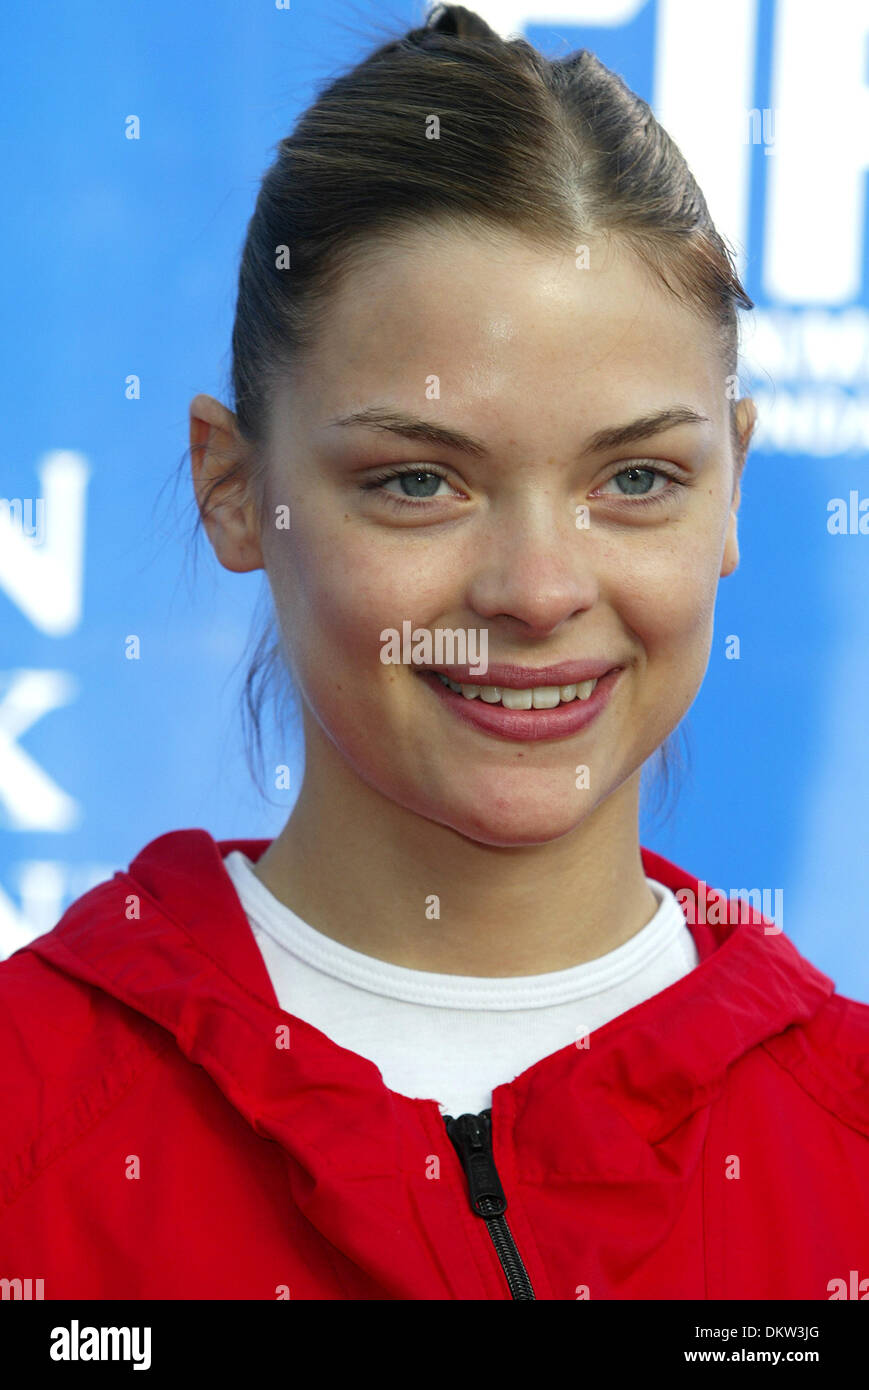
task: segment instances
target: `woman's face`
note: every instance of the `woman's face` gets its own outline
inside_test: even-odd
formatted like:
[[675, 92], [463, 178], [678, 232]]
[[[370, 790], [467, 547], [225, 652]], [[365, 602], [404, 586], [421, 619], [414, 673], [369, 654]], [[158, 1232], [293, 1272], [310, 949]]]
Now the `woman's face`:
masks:
[[[512, 846], [547, 842], [572, 830], [649, 758], [692, 705], [709, 660], [717, 582], [737, 565], [735, 466], [729, 435], [726, 367], [712, 328], [685, 308], [625, 251], [592, 242], [587, 268], [520, 240], [429, 233], [369, 256], [333, 299], [318, 345], [274, 399], [267, 462], [262, 555], [305, 709], [306, 739], [328, 740], [359, 777], [397, 804], [487, 845]], [[413, 664], [382, 662], [383, 632], [463, 632], [488, 643], [488, 663], [534, 668], [587, 660], [615, 669], [604, 705], [586, 727], [517, 739], [467, 721], [458, 702]], [[375, 406], [459, 431], [479, 442], [480, 452], [334, 420]], [[620, 444], [593, 437], [668, 410], [702, 416]], [[373, 486], [379, 474], [404, 467], [413, 477]], [[268, 524], [283, 503], [289, 505], [289, 528]], [[737, 418], [744, 429], [754, 409], [745, 401]], [[473, 708], [502, 709], [478, 697]], [[528, 677], [526, 687], [552, 684]]]

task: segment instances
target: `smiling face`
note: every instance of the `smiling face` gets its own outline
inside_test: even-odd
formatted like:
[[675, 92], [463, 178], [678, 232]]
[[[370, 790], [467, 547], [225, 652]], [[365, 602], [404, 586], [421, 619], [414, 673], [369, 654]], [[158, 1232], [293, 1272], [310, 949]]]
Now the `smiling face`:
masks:
[[[592, 242], [589, 269], [516, 238], [426, 232], [364, 259], [334, 295], [315, 348], [274, 394], [265, 473], [262, 551], [287, 651], [303, 698], [309, 768], [328, 769], [336, 757], [392, 802], [488, 845], [545, 843], [572, 830], [639, 770], [684, 716], [701, 683], [709, 657], [717, 581], [736, 566], [735, 464], [730, 441], [725, 362], [713, 327], [681, 305], [626, 251]], [[489, 663], [534, 668], [589, 660], [620, 668], [597, 715], [581, 729], [564, 722], [544, 737], [513, 737], [467, 722], [451, 697], [410, 664], [383, 664], [383, 631], [447, 630], [486, 633]], [[473, 451], [379, 429], [330, 423], [371, 406], [434, 423], [475, 439]], [[608, 444], [593, 437], [666, 410], [703, 417], [628, 443]], [[281, 503], [290, 505], [289, 530], [268, 524]], [[579, 765], [589, 767], [588, 787], [576, 787]], [[551, 680], [524, 679], [513, 685], [551, 685]], [[411, 478], [382, 478], [403, 468]]]

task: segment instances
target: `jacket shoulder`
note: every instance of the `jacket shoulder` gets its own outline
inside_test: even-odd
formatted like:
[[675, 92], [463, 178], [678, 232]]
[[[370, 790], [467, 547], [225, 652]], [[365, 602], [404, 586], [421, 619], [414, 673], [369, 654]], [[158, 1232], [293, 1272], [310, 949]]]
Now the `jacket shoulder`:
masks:
[[25, 946], [0, 964], [0, 1208], [13, 1200], [20, 1189], [80, 1134], [107, 1114], [150, 1061], [174, 1040], [165, 1031], [98, 988], [67, 975]]
[[812, 1018], [803, 1023], [794, 1025], [764, 1043], [767, 1052], [793, 1075], [799, 1084], [822, 1105], [852, 1127], [869, 1136], [869, 1006], [834, 992]]

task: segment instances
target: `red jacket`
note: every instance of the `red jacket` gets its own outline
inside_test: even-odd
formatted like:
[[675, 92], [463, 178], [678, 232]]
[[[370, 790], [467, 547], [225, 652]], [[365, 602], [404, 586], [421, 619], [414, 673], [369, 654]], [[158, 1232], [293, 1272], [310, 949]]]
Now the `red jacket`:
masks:
[[[434, 1100], [406, 1098], [387, 1089], [376, 1066], [280, 1008], [221, 856], [236, 847], [256, 860], [267, 840], [216, 842], [204, 830], [183, 830], [153, 840], [129, 867], [75, 901], [55, 928], [0, 963], [0, 1279], [42, 1279], [45, 1299], [611, 1299], [869, 1298], [869, 1007], [847, 999], [756, 911], [749, 925], [691, 925], [702, 963], [681, 980], [591, 1034], [586, 1048], [570, 1043], [494, 1090], [492, 1109], [449, 1129]], [[697, 879], [645, 849], [644, 872], [673, 888], [700, 892]], [[461, 1143], [465, 1143], [478, 1209], [472, 1208]]]

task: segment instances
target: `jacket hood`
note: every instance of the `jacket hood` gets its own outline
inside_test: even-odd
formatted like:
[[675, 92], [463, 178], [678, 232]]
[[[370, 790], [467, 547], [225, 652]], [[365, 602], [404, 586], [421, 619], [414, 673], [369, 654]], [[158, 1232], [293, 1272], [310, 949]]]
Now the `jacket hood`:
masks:
[[[280, 1008], [261, 955], [222, 859], [235, 848], [256, 862], [271, 841], [260, 839], [215, 841], [205, 829], [185, 829], [164, 834], [147, 845], [129, 866], [73, 903], [53, 930], [26, 947], [71, 977], [88, 982], [167, 1030], [190, 1061], [202, 1066], [255, 1131], [277, 1141], [313, 1172], [316, 1153], [332, 1152], [335, 1127], [354, 1134], [353, 1163], [356, 1174], [381, 1171], [392, 1138], [399, 1144], [401, 1107], [429, 1108], [438, 1126], [442, 1121], [437, 1101], [404, 1097], [387, 1089], [375, 1063], [335, 1043], [321, 1031]], [[642, 1157], [635, 1144], [654, 1143], [717, 1093], [726, 1071], [752, 1048], [813, 1017], [834, 991], [834, 982], [808, 962], [768, 918], [751, 908], [749, 922], [727, 922], [727, 899], [663, 857], [643, 848], [643, 871], [678, 894], [687, 888], [696, 901], [719, 902], [723, 923], [687, 921], [701, 958], [697, 967], [672, 985], [592, 1033], [580, 1069], [574, 1042], [544, 1058], [493, 1092], [493, 1113], [503, 1108], [539, 1135], [538, 1119], [546, 1135], [546, 1158], [562, 1172], [590, 1174], [600, 1162], [612, 1178], [615, 1153], [633, 1176]], [[595, 1113], [595, 1126], [579, 1152], [571, 1134], [562, 1147], [550, 1121], [555, 1089], [561, 1101]], [[600, 1124], [601, 1100], [619, 1134], [617, 1144]], [[289, 1027], [291, 1047], [277, 1047], [274, 1040]]]

